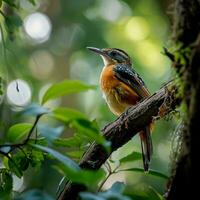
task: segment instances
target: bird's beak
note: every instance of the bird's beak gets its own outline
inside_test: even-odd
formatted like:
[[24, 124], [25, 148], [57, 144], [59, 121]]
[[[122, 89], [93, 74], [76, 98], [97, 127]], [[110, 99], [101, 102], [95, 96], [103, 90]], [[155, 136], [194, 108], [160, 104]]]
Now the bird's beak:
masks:
[[101, 49], [93, 47], [85, 47], [91, 51], [95, 52], [97, 54], [104, 56], [106, 56], [106, 53]]
[[102, 49], [97, 48], [93, 47], [87, 47], [88, 50], [89, 48], [89, 50], [94, 52], [102, 57], [103, 61], [105, 66], [113, 62], [112, 61], [112, 60], [109, 56], [107, 52]]

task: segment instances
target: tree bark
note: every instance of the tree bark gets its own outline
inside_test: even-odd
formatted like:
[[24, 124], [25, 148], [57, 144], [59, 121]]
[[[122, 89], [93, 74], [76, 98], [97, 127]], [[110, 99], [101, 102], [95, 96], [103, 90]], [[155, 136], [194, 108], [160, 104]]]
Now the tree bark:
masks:
[[[177, 87], [170, 83], [162, 88], [156, 93], [149, 98], [145, 100], [137, 105], [132, 107], [129, 109], [117, 119], [113, 122], [106, 126], [102, 131], [102, 133], [106, 139], [111, 142], [111, 151], [108, 153], [100, 144], [93, 143], [84, 155], [79, 164], [81, 168], [88, 169], [96, 170], [100, 168], [105, 162], [107, 160], [111, 153], [125, 144], [134, 136], [148, 124], [157, 116], [162, 117], [174, 109], [177, 104], [179, 103], [179, 99], [175, 98], [177, 91]], [[77, 199], [79, 192], [88, 189], [84, 186], [76, 183], [68, 182], [65, 187], [65, 188], [59, 198], [59, 200], [73, 200]]]
[[[184, 63], [176, 60], [175, 67], [178, 66], [177, 70], [184, 84], [184, 92], [183, 99], [186, 106], [186, 115], [184, 121], [184, 127], [181, 133], [183, 137], [181, 151], [179, 155], [179, 158], [172, 173], [173, 174], [170, 181], [168, 189], [167, 198], [169, 200], [199, 199], [199, 186], [198, 182], [200, 177], [199, 166], [199, 157], [200, 135], [200, 104], [199, 100], [200, 96], [200, 36], [200, 0], [176, 0], [174, 14], [174, 22], [173, 31], [174, 45], [177, 46], [178, 45], [182, 47], [178, 50], [179, 57], [184, 58]], [[179, 64], [177, 65], [177, 61]]]

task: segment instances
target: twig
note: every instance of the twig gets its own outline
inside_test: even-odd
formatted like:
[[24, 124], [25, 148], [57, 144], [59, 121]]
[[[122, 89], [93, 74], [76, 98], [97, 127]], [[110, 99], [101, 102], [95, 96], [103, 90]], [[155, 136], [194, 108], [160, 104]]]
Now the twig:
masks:
[[[3, 147], [9, 147], [11, 148], [6, 154], [8, 154], [17, 148], [21, 148], [23, 146], [27, 144], [35, 128], [36, 127], [39, 120], [42, 115], [38, 115], [36, 118], [34, 123], [28, 134], [27, 138], [21, 143], [11, 144], [4, 144], [0, 145], [0, 149]], [[1, 152], [3, 151], [0, 151], [1, 154], [5, 155], [2, 153]]]

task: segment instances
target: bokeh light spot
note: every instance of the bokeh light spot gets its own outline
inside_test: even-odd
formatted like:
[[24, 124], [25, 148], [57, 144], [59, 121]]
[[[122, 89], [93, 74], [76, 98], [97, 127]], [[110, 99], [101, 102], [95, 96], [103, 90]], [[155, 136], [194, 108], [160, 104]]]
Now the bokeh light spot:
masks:
[[158, 144], [157, 148], [157, 152], [160, 159], [163, 161], [167, 162], [169, 158], [170, 153], [169, 148], [170, 150], [170, 144], [168, 143], [163, 144], [165, 143], [163, 143], [159, 143], [161, 144]]
[[147, 22], [146, 21], [143, 17], [134, 17], [130, 18], [127, 22], [127, 23], [125, 27], [125, 33], [128, 38], [134, 41], [139, 41], [143, 40], [148, 37], [150, 30], [149, 32], [149, 27]]
[[53, 70], [54, 66], [54, 61], [53, 57], [49, 52], [44, 50], [40, 50], [33, 53], [29, 60], [29, 66], [32, 73], [37, 79], [41, 79], [49, 78]]
[[[111, 0], [107, 1], [103, 0], [100, 2], [102, 3], [100, 7], [100, 11], [101, 17], [109, 21], [116, 21], [120, 16], [123, 9], [122, 5], [121, 4], [118, 0]], [[113, 12], [110, 11], [112, 10]]]
[[8, 101], [11, 105], [18, 106], [24, 106], [28, 104], [30, 102], [31, 98], [31, 90], [28, 84], [28, 83], [23, 80], [17, 79], [18, 80], [13, 80], [13, 81], [9, 83], [6, 93]]
[[166, 65], [165, 64], [167, 63], [165, 63], [161, 54], [161, 51], [158, 45], [149, 40], [145, 40], [140, 42], [137, 48], [137, 53], [141, 62], [145, 67], [149, 69], [150, 72], [152, 72], [152, 74], [156, 74], [157, 77], [160, 77], [164, 75], [168, 69]]
[[24, 179], [23, 177], [19, 178], [15, 175], [11, 176], [13, 177], [13, 190], [16, 191], [20, 191], [20, 189], [21, 189], [23, 185]]
[[42, 13], [37, 12], [32, 14], [31, 14], [25, 18], [24, 23], [24, 28], [28, 36], [34, 41], [38, 43], [40, 43], [44, 42], [48, 40], [51, 33], [52, 27], [52, 25], [47, 15], [46, 15]]

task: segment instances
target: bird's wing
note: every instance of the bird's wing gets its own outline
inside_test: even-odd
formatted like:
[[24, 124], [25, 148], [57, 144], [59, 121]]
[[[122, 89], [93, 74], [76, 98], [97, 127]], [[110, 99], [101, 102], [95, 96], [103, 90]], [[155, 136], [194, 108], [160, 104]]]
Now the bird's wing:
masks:
[[[123, 82], [131, 88], [132, 88], [134, 92], [136, 92], [138, 96], [142, 99], [146, 98], [150, 96], [150, 94], [143, 81], [137, 73], [129, 67], [122, 65], [124, 64], [120, 64], [115, 67], [114, 68], [115, 75], [119, 80]], [[151, 159], [152, 151], [153, 153], [153, 148], [151, 136], [150, 131], [150, 127], [149, 125], [143, 129], [140, 133], [140, 135], [142, 151], [143, 158], [144, 170], [148, 172], [149, 168], [149, 164]]]
[[131, 87], [138, 95], [141, 99], [146, 98], [150, 96], [150, 93], [147, 88], [144, 82], [136, 72], [132, 69], [129, 67], [123, 65], [125, 64], [119, 64], [113, 68], [116, 77], [123, 82]]

